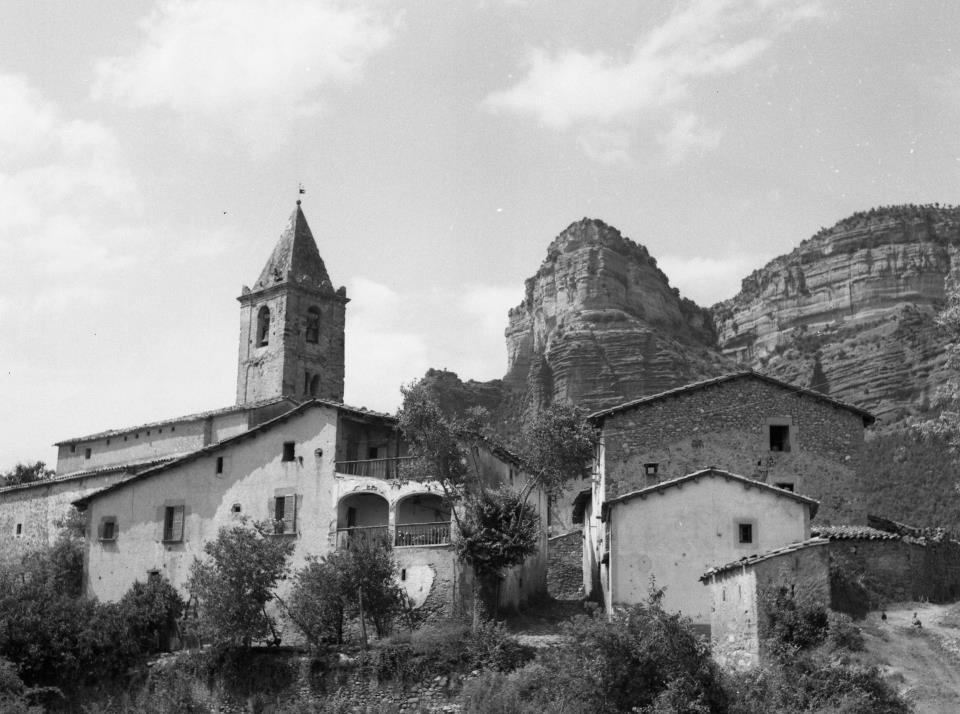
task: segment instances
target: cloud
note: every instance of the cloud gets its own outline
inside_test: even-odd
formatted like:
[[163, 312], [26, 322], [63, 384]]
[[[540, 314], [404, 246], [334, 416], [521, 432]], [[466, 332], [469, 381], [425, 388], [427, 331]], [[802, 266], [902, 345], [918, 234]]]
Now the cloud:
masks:
[[492, 337], [502, 342], [507, 321], [507, 312], [522, 300], [522, 291], [515, 286], [508, 286], [473, 284], [465, 287], [457, 299], [456, 304], [466, 317], [470, 318], [470, 324], [479, 327], [486, 337]]
[[[613, 152], [596, 150], [597, 128], [636, 128], [641, 121], [662, 120], [665, 110], [677, 111], [695, 94], [698, 81], [735, 72], [756, 61], [771, 45], [776, 37], [800, 20], [818, 16], [818, 3], [807, 0], [695, 0], [641, 36], [627, 56], [617, 56], [605, 51], [587, 51], [570, 48], [552, 53], [536, 48], [529, 53], [525, 76], [513, 86], [487, 95], [482, 104], [487, 110], [532, 116], [544, 125], [557, 130], [586, 127], [588, 131], [578, 142], [587, 155], [603, 162], [622, 161], [621, 149]], [[720, 136], [704, 129], [694, 134], [691, 126], [699, 121], [688, 108], [682, 110], [683, 122], [664, 134], [661, 143], [673, 158], [692, 148], [715, 148]]]
[[251, 141], [260, 141], [268, 134], [280, 134], [295, 119], [316, 114], [322, 107], [318, 94], [323, 87], [356, 80], [367, 60], [390, 41], [393, 27], [363, 4], [331, 0], [164, 0], [142, 23], [143, 43], [129, 55], [99, 61], [94, 96], [110, 98], [131, 107], [165, 107], [188, 118], [227, 127]]
[[721, 131], [703, 126], [703, 121], [691, 113], [684, 113], [677, 117], [669, 131], [658, 135], [658, 142], [663, 149], [667, 160], [673, 162], [678, 162], [694, 151], [706, 152], [717, 148], [721, 138]]
[[669, 255], [657, 258], [658, 267], [669, 277], [672, 286], [677, 287], [683, 297], [689, 298], [703, 306], [709, 306], [732, 297], [739, 292], [742, 278], [759, 265], [764, 264], [771, 256], [765, 257], [752, 254], [744, 256], [733, 256], [725, 258], [692, 257]]
[[[107, 273], [133, 264], [131, 232], [116, 227], [126, 205], [139, 203], [134, 179], [119, 158], [118, 145], [108, 128], [96, 122], [64, 117], [56, 105], [47, 100], [22, 77], [0, 72], [0, 153], [11, 159], [0, 166], [0, 283], [9, 291], [18, 309], [7, 309], [0, 316], [2, 322], [41, 312], [56, 312], [76, 301], [93, 304], [103, 298], [100, 289], [81, 288]], [[102, 211], [113, 222], [108, 224], [99, 219]]]

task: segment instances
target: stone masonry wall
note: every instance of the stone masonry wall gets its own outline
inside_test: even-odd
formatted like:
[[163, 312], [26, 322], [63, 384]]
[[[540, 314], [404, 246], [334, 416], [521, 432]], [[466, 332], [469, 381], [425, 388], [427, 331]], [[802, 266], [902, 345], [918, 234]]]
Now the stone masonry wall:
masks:
[[556, 599], [575, 599], [583, 597], [583, 578], [582, 569], [583, 547], [583, 536], [580, 528], [567, 533], [551, 537], [548, 542], [549, 562], [547, 577], [547, 586], [549, 595]]
[[[657, 463], [657, 482], [675, 478], [712, 465], [771, 484], [790, 483], [796, 492], [820, 500], [817, 523], [866, 523], [866, 513], [861, 491], [864, 438], [863, 419], [856, 414], [812, 397], [753, 378], [745, 377], [682, 393], [605, 417], [602, 430], [605, 451], [607, 500], [650, 485], [643, 464]], [[770, 420], [790, 421], [790, 452], [771, 452], [768, 432]]]
[[[871, 602], [863, 604], [873, 608], [882, 607], [891, 602], [926, 600], [937, 602], [952, 602], [960, 596], [960, 544], [954, 542], [928, 543], [904, 540], [832, 540], [829, 546], [832, 572], [834, 580], [844, 579], [860, 586], [870, 594]], [[837, 601], [832, 603], [835, 609], [844, 609], [845, 603]], [[835, 599], [843, 591], [839, 588], [835, 588]]]

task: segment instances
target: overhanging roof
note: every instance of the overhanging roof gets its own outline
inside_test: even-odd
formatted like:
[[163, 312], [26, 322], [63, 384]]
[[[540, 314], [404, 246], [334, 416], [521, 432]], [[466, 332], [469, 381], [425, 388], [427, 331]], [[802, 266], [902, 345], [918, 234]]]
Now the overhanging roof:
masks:
[[787, 498], [809, 506], [811, 519], [815, 516], [819, 506], [819, 501], [769, 484], [713, 467], [710, 467], [678, 478], [666, 481], [613, 498], [604, 502], [602, 509], [602, 516], [605, 521], [611, 507], [636, 498], [644, 499], [651, 495], [675, 488], [681, 488], [688, 483], [695, 483], [704, 478], [721, 478], [727, 481], [733, 481], [741, 483], [747, 489], [755, 488], [779, 497]]
[[586, 418], [592, 422], [602, 422], [607, 416], [624, 411], [645, 406], [669, 398], [739, 379], [751, 378], [759, 380], [796, 393], [800, 396], [806, 396], [826, 403], [837, 408], [853, 412], [861, 417], [865, 426], [875, 423], [875, 416], [869, 412], [811, 389], [800, 387], [752, 370], [746, 370], [701, 381], [637, 399], [594, 412]]

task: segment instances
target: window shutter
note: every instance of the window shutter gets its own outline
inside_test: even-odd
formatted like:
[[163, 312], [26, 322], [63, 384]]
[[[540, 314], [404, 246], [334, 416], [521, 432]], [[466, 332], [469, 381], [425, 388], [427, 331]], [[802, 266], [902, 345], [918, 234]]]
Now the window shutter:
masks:
[[283, 532], [292, 534], [296, 532], [296, 495], [292, 494], [284, 497], [283, 501], [284, 505], [283, 518]]
[[170, 541], [183, 541], [184, 521], [184, 505], [174, 506], [172, 530]]
[[98, 540], [102, 540], [103, 539], [104, 531], [104, 523], [105, 522], [101, 521], [98, 526], [97, 536]]

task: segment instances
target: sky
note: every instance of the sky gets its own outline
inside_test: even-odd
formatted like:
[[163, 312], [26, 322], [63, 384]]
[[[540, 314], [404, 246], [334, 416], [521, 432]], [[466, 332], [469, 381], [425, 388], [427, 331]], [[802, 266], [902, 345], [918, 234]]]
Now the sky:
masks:
[[53, 441], [229, 405], [234, 403], [241, 286], [254, 282], [299, 198], [333, 282], [347, 287], [346, 402], [393, 412], [400, 388], [435, 366], [481, 381], [504, 375], [506, 319], [558, 232], [584, 216], [602, 219], [647, 248], [682, 294], [705, 306], [733, 296], [749, 272], [855, 211], [896, 203], [956, 203], [960, 172], [960, 4], [952, 0], [644, 0], [466, 0], [439, 2], [388, 0], [132, 0], [110, 3], [4, 0], [0, 32], [0, 471], [20, 461], [55, 461]]

